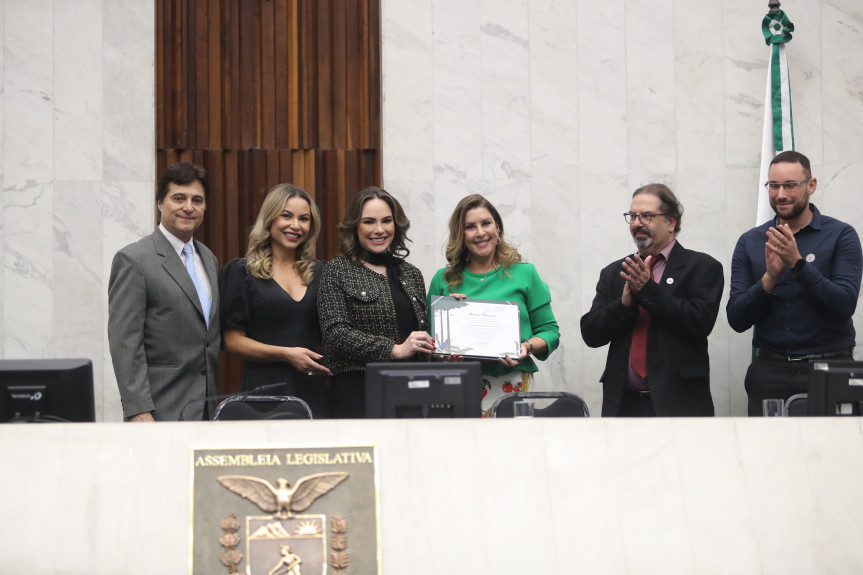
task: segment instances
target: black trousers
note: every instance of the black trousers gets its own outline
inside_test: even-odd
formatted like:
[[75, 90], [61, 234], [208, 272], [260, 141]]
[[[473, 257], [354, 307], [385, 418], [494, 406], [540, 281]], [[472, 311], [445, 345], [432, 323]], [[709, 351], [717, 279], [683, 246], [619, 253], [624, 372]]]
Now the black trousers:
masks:
[[330, 381], [329, 400], [329, 414], [330, 418], [349, 419], [366, 419], [365, 390], [365, 371], [359, 372], [349, 372], [333, 376]]
[[[810, 360], [791, 361], [779, 358], [770, 358], [758, 356], [753, 361], [748, 368], [745, 379], [745, 387], [748, 397], [748, 416], [763, 416], [762, 400], [767, 399], [781, 399], [786, 400], [793, 395], [800, 393], [808, 393]], [[832, 359], [851, 359], [851, 353], [847, 356], [831, 358]]]
[[649, 394], [640, 394], [625, 389], [622, 397], [620, 407], [618, 413], [618, 417], [656, 417], [656, 413], [652, 403], [652, 400]]

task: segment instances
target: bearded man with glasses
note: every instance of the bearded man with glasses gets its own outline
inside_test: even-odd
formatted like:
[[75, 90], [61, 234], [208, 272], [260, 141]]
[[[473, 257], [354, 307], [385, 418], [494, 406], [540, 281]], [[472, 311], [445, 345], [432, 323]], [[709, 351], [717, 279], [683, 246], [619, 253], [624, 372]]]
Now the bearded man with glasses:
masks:
[[605, 267], [601, 272], [591, 310], [581, 318], [582, 337], [589, 347], [599, 347], [609, 344], [606, 368], [600, 379], [603, 384], [602, 416], [640, 417], [661, 416], [713, 416], [714, 410], [710, 389], [708, 345], [707, 340], [717, 318], [724, 282], [722, 265], [709, 255], [684, 248], [676, 238], [681, 229], [682, 207], [673, 192], [664, 184], [649, 184], [635, 190], [629, 212], [623, 213], [638, 251]]
[[852, 359], [855, 342], [855, 332], [852, 320], [859, 294], [863, 261], [858, 234], [851, 226], [821, 213], [809, 200], [817, 185], [807, 157], [794, 150], [777, 154], [771, 162], [765, 187], [769, 193], [769, 201], [776, 215], [773, 219], [744, 233], [738, 241], [733, 255], [730, 294], [726, 309], [729, 325], [739, 333], [754, 326], [753, 346], [758, 352], [748, 369], [745, 380], [749, 416], [761, 416], [763, 399], [788, 399], [791, 395], [808, 392], [809, 360], [836, 358]]

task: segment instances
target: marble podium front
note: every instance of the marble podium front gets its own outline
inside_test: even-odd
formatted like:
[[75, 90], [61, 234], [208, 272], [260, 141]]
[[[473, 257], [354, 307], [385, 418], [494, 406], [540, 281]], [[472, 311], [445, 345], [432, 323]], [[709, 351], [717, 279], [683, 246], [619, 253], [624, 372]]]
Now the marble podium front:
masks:
[[440, 574], [445, 573], [853, 573], [863, 567], [862, 523], [863, 431], [860, 419], [706, 419], [637, 421], [592, 419], [487, 420], [170, 423], [152, 425], [96, 424], [0, 425], [0, 460], [5, 468], [0, 481], [0, 516], [5, 521], [0, 558], [5, 573], [49, 574], [186, 573], [189, 566], [191, 448], [225, 447], [378, 445], [384, 573]]

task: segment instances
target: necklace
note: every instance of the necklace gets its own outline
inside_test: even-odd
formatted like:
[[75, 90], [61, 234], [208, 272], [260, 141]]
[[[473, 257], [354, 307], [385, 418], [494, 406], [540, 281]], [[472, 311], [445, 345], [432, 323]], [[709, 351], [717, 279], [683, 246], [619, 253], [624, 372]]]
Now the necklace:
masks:
[[292, 265], [293, 262], [291, 261], [290, 257], [284, 258], [286, 259], [278, 258], [277, 258], [275, 254], [272, 254], [272, 260], [275, 262], [287, 267], [291, 265]]
[[490, 267], [486, 272], [481, 272], [481, 277], [479, 277], [479, 282], [484, 282], [486, 278], [490, 276], [499, 266], [499, 264], [496, 265], [495, 261], [493, 259]]

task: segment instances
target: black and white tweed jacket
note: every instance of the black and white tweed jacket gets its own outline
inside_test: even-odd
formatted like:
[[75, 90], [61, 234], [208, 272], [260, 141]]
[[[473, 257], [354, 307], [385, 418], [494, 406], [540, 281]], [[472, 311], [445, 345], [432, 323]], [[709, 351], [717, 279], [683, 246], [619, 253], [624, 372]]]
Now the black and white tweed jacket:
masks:
[[[394, 304], [387, 278], [361, 264], [354, 264], [342, 255], [330, 260], [323, 270], [318, 296], [318, 307], [323, 339], [324, 355], [323, 363], [335, 374], [364, 370], [367, 362], [392, 362], [392, 347], [400, 342]], [[421, 271], [411, 264], [404, 262], [399, 265], [401, 283], [412, 304], [419, 330], [428, 331], [428, 324], [424, 281]]]

